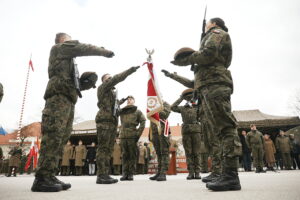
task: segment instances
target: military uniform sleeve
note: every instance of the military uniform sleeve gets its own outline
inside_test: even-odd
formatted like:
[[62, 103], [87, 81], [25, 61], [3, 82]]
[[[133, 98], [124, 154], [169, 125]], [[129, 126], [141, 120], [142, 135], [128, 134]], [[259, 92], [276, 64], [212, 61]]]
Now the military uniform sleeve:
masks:
[[169, 104], [166, 102], [163, 103], [164, 108], [160, 113], [159, 111], [160, 118], [164, 119], [164, 120], [168, 118], [170, 114], [171, 110], [171, 108], [170, 104]]
[[139, 127], [137, 131], [139, 137], [141, 136], [145, 127], [146, 119], [143, 113], [139, 110], [138, 115]]
[[246, 143], [249, 149], [251, 150], [252, 148], [251, 149], [250, 137], [250, 133], [248, 133], [246, 137]]
[[194, 88], [194, 81], [192, 80], [190, 80], [186, 78], [181, 76], [174, 73], [172, 73], [171, 75], [170, 73], [170, 78], [176, 81], [189, 88]]
[[67, 41], [61, 44], [58, 49], [59, 49], [59, 53], [62, 57], [67, 58], [71, 58], [83, 56], [100, 56], [111, 57], [113, 54], [113, 52], [102, 47], [98, 47], [90, 44], [79, 43], [81, 42], [74, 40], [70, 40], [72, 41]]
[[275, 145], [278, 152], [279, 150], [279, 141], [278, 136], [275, 141]]
[[133, 67], [132, 67], [128, 69], [123, 72], [120, 73], [113, 76], [109, 81], [105, 82], [104, 81], [100, 87], [99, 87], [98, 91], [101, 90], [103, 91], [101, 92], [105, 92], [112, 89], [114, 86], [123, 81], [131, 74], [135, 72], [137, 70]]
[[224, 36], [225, 35], [223, 35], [219, 33], [213, 33], [215, 32], [211, 33], [208, 39], [203, 42], [205, 42], [204, 46], [200, 50], [193, 53], [188, 59], [191, 64], [206, 65], [213, 63], [218, 55], [218, 50], [220, 43]]
[[181, 96], [180, 98], [175, 101], [171, 106], [171, 110], [174, 112], [181, 113], [182, 107], [178, 105], [183, 101], [181, 100], [183, 100]]

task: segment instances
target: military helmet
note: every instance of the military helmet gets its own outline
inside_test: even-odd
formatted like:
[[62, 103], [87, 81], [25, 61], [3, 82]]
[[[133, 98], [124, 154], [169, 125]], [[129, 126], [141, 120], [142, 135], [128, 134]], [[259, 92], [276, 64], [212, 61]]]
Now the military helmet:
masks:
[[94, 72], [85, 72], [81, 75], [80, 80], [80, 87], [81, 91], [90, 89], [91, 88], [96, 88], [96, 83], [98, 79], [98, 77], [96, 73]]
[[190, 55], [196, 51], [191, 48], [187, 47], [182, 47], [184, 48], [179, 48], [181, 49], [177, 50], [174, 56], [174, 60], [181, 59]]
[[193, 93], [194, 89], [191, 88], [187, 88], [189, 89], [185, 89], [182, 93], [182, 97], [183, 96], [191, 95]]

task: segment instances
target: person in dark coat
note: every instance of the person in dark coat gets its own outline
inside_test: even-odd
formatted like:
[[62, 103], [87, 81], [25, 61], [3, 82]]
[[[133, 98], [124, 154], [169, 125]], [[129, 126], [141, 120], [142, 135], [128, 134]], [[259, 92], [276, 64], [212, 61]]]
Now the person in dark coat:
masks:
[[242, 134], [240, 136], [240, 140], [242, 144], [242, 150], [243, 156], [242, 154], [243, 160], [243, 166], [245, 171], [251, 171], [251, 152], [246, 142], [246, 138], [247, 134], [246, 131], [242, 131]]
[[88, 150], [87, 152], [86, 161], [88, 162], [89, 168], [89, 175], [94, 175], [95, 173], [95, 169], [96, 155], [95, 144], [96, 143], [92, 142], [91, 146]]

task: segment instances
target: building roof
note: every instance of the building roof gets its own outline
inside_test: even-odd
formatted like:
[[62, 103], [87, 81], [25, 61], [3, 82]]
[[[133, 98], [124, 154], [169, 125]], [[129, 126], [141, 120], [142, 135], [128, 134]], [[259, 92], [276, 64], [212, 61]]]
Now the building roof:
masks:
[[270, 127], [287, 126], [291, 126], [300, 125], [300, 121], [299, 117], [295, 116], [279, 116], [271, 115], [263, 113], [259, 110], [255, 109], [257, 110], [247, 110], [233, 111], [233, 115], [234, 115], [238, 122], [238, 126], [241, 128], [249, 128], [250, 124], [256, 124], [257, 127]]

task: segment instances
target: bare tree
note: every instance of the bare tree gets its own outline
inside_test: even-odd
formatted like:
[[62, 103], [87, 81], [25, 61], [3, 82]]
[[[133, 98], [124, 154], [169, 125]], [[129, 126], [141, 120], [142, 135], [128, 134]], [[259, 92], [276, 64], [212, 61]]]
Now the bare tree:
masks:
[[298, 89], [294, 95], [290, 98], [289, 103], [289, 107], [292, 112], [297, 115], [300, 116], [300, 89]]

